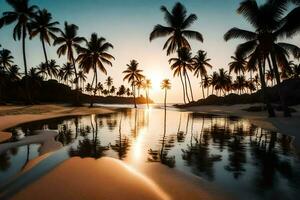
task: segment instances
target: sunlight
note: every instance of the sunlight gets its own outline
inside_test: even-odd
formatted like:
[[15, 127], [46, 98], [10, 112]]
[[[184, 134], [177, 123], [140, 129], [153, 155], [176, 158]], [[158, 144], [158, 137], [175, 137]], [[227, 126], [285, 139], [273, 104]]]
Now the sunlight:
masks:
[[141, 161], [143, 151], [143, 147], [144, 137], [146, 133], [146, 131], [144, 128], [139, 131], [139, 134], [136, 140], [133, 145], [133, 156], [134, 160], [139, 162], [140, 161]]
[[150, 76], [149, 76], [152, 83], [152, 86], [151, 91], [157, 92], [161, 90], [161, 86], [160, 88], [161, 82], [163, 79], [162, 75], [157, 72], [153, 72], [153, 74], [152, 72]]

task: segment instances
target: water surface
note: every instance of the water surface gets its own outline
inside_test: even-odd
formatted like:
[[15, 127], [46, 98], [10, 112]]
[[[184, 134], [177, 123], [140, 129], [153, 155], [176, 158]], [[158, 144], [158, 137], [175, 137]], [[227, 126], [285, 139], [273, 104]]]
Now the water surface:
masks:
[[152, 162], [156, 162], [200, 177], [210, 182], [220, 188], [234, 194], [241, 199], [295, 199], [299, 195], [300, 167], [299, 160], [292, 145], [293, 141], [291, 137], [278, 133], [269, 131], [253, 125], [247, 120], [234, 117], [228, 117], [178, 111], [174, 110], [152, 109], [123, 109], [116, 113], [103, 115], [77, 116], [40, 121], [24, 124], [11, 129], [15, 137], [9, 142], [13, 142], [34, 134], [34, 130], [45, 129], [59, 130], [59, 134], [56, 138], [64, 147], [57, 151], [30, 170], [27, 176], [17, 176], [29, 161], [39, 156], [39, 145], [34, 144], [18, 147], [5, 152], [0, 152], [0, 185], [4, 191], [8, 187], [20, 187], [47, 172], [67, 158], [75, 156], [84, 157], [100, 158], [104, 156], [108, 156], [120, 159], [133, 166], [142, 166]]

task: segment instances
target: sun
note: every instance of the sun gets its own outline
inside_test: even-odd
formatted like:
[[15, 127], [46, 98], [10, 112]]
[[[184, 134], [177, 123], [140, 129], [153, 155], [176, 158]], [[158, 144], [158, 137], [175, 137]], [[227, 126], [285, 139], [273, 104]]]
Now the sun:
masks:
[[152, 86], [151, 90], [156, 92], [161, 90], [160, 86], [163, 79], [161, 75], [158, 74], [160, 73], [152, 73], [150, 77], [151, 83], [152, 81]]

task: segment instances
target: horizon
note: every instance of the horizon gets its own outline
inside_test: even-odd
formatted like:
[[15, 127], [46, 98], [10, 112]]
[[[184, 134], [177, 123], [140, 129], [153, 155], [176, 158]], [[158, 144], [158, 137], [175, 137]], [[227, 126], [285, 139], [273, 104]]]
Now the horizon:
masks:
[[[152, 80], [153, 87], [150, 91], [150, 98], [157, 103], [163, 102], [163, 90], [160, 89], [160, 83], [163, 79], [167, 78], [171, 79], [172, 87], [168, 94], [168, 102], [177, 103], [182, 103], [182, 93], [177, 92], [176, 88], [181, 88], [180, 79], [177, 77], [173, 78], [168, 59], [177, 55], [175, 53], [168, 57], [162, 49], [165, 38], [155, 40], [151, 42], [149, 40], [150, 33], [156, 24], [165, 24], [163, 14], [160, 10], [160, 6], [164, 5], [170, 10], [177, 1], [149, 1], [143, 0], [139, 1], [135, 0], [125, 1], [117, 0], [110, 2], [99, 0], [95, 1], [91, 0], [86, 0], [83, 5], [79, 0], [50, 1], [30, 0], [30, 5], [37, 5], [41, 8], [45, 8], [51, 13], [54, 21], [60, 21], [59, 28], [63, 28], [63, 24], [65, 21], [76, 24], [79, 28], [78, 34], [89, 39], [92, 32], [96, 32], [100, 36], [105, 37], [107, 41], [113, 44], [114, 48], [109, 51], [115, 58], [113, 62], [113, 67], [107, 66], [108, 75], [106, 76], [102, 73], [98, 73], [102, 84], [107, 76], [112, 76], [114, 81], [114, 85], [118, 87], [122, 84], [128, 86], [128, 82], [123, 82], [123, 76], [122, 71], [126, 69], [126, 65], [130, 60], [135, 59], [139, 62], [139, 67], [143, 70], [145, 75]], [[189, 1], [181, 1], [186, 7], [188, 14], [195, 13], [199, 19], [192, 25], [192, 29], [201, 32], [204, 38], [204, 44], [190, 39], [193, 54], [200, 49], [207, 51], [210, 62], [213, 67], [209, 72], [215, 71], [220, 68], [224, 68], [229, 72], [228, 64], [231, 60], [230, 58], [234, 53], [236, 46], [242, 40], [237, 40], [225, 42], [223, 38], [224, 33], [233, 27], [243, 28], [247, 29], [251, 28], [247, 22], [235, 12], [241, 0], [232, 0], [232, 3], [225, 2], [221, 2], [214, 0], [208, 2], [204, 0], [193, 0]], [[20, 67], [23, 73], [22, 49], [20, 47], [20, 41], [14, 41], [12, 37], [12, 25], [0, 29], [0, 43], [2, 47], [11, 50], [16, 64]], [[37, 37], [30, 41], [27, 38], [27, 60], [29, 69], [36, 66], [44, 61], [41, 43]], [[51, 46], [46, 46], [49, 59], [55, 59], [61, 65], [67, 61], [65, 56], [58, 58], [56, 51], [57, 47]], [[191, 80], [194, 93], [195, 99], [201, 98], [202, 96], [199, 84], [200, 80], [193, 76]], [[11, 9], [5, 0], [1, 0], [0, 7], [0, 13]], [[298, 35], [291, 40], [293, 44], [300, 46], [300, 36]], [[87, 82], [91, 82], [91, 72]]]

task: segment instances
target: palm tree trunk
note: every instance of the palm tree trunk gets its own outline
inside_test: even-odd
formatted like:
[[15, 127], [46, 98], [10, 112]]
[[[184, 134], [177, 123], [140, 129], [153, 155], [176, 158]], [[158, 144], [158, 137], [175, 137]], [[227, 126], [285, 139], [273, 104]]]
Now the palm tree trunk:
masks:
[[136, 93], [135, 84], [132, 85], [133, 89], [134, 103], [134, 108], [137, 108], [136, 101]]
[[203, 99], [205, 99], [204, 87], [202, 81], [201, 82], [202, 91]]
[[184, 104], [186, 104], [185, 91], [184, 82], [183, 81], [181, 72], [179, 73], [182, 85], [183, 93]]
[[275, 117], [275, 113], [269, 100], [269, 97], [268, 92], [266, 87], [265, 78], [263, 71], [264, 66], [265, 64], [265, 60], [263, 60], [263, 65], [261, 59], [259, 59], [259, 67], [258, 65], [259, 70], [261, 83], [263, 96], [264, 101], [267, 107], [268, 113], [270, 118], [271, 117]]
[[283, 85], [279, 83], [281, 83], [280, 79], [280, 75], [279, 73], [277, 64], [276, 59], [274, 55], [275, 54], [271, 54], [271, 57], [273, 65], [273, 69], [274, 71], [277, 84], [278, 86], [279, 84], [279, 93], [281, 104], [284, 114], [285, 117], [291, 117], [291, 114], [288, 107], [286, 103], [286, 96], [283, 91]]
[[22, 43], [23, 59], [24, 63], [25, 77], [25, 92], [27, 97], [26, 99], [28, 104], [32, 104], [31, 97], [29, 89], [28, 74], [27, 64], [26, 55], [26, 47], [25, 43], [26, 37], [26, 27], [27, 26], [23, 25], [22, 30]]
[[93, 78], [91, 85], [90, 99], [90, 107], [93, 107], [93, 102], [92, 91], [92, 87], [94, 83], [96, 74], [95, 72]]
[[[41, 40], [44, 54], [46, 63], [48, 67], [48, 60], [46, 51], [45, 44], [45, 43], [43, 39]], [[51, 76], [52, 76], [52, 75], [51, 74]]]
[[193, 94], [193, 93], [190, 80], [187, 72], [185, 72], [189, 83], [189, 86], [191, 95], [192, 101], [194, 101]]
[[184, 80], [185, 88], [186, 96], [189, 103], [190, 103], [190, 101], [188, 93], [188, 87], [187, 89], [188, 85], [187, 87], [186, 73], [184, 71], [183, 77], [184, 75]]
[[166, 103], [167, 93], [167, 89], [165, 89], [165, 92], [164, 105], [166, 111]]
[[78, 88], [78, 76], [76, 68], [74, 56], [72, 50], [71, 52], [71, 57], [73, 65], [75, 75], [76, 83], [76, 100], [75, 105], [79, 105], [80, 103]]
[[207, 98], [209, 95], [209, 87], [207, 87]]

